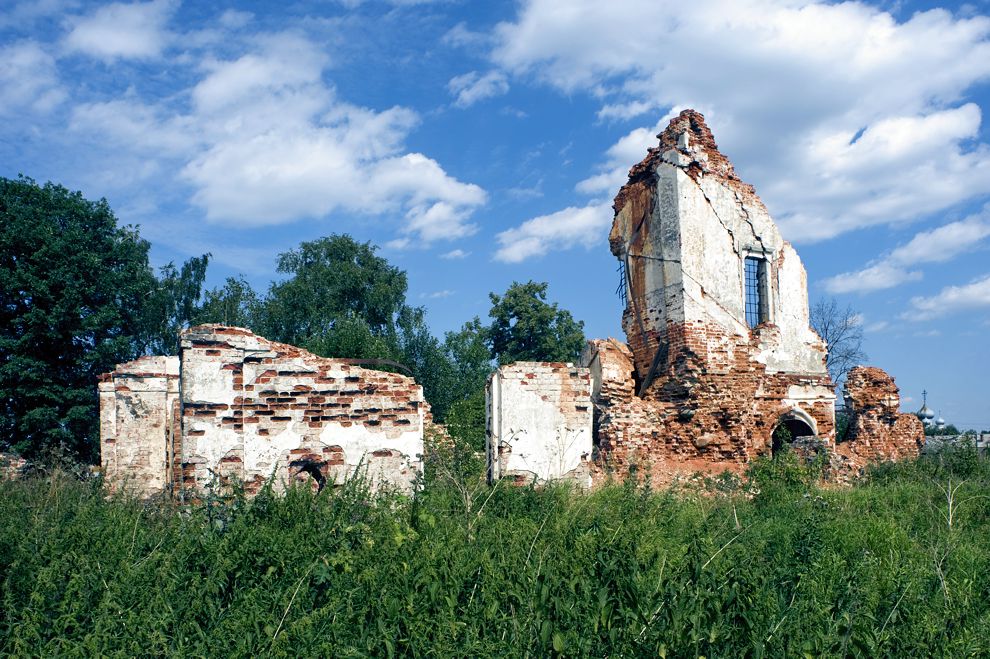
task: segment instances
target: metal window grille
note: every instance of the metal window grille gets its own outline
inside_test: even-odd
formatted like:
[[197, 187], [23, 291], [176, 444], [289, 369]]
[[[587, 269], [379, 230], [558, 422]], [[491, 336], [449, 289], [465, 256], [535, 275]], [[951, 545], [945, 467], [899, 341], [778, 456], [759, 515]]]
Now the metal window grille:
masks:
[[745, 312], [747, 325], [754, 328], [766, 319], [766, 305], [762, 297], [764, 293], [762, 282], [764, 278], [763, 273], [765, 266], [762, 259], [751, 257], [746, 257], [744, 262], [745, 280]]
[[619, 280], [619, 284], [616, 291], [623, 305], [627, 305], [627, 290], [625, 266], [624, 261], [620, 261], [618, 266]]

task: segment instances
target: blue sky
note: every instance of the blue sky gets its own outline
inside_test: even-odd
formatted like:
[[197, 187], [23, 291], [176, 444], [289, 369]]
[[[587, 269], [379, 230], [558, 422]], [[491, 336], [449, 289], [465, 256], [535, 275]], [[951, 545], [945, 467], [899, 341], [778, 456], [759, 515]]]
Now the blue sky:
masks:
[[686, 3], [661, 0], [529, 0], [501, 3], [417, 0], [288, 2], [87, 2], [80, 0], [7, 1], [0, 16], [0, 175], [57, 181], [92, 198], [107, 197], [122, 222], [139, 224], [158, 265], [211, 251], [209, 286], [242, 272], [260, 291], [275, 277], [275, 256], [301, 242], [339, 231], [382, 245], [381, 253], [409, 273], [411, 303], [424, 305], [438, 334], [488, 311], [488, 292], [502, 292], [514, 280], [549, 281], [551, 297], [584, 321], [588, 336], [621, 336], [616, 264], [607, 247], [611, 198], [671, 115], [688, 106], [702, 111], [742, 178], [754, 185], [808, 269], [810, 298], [832, 296], [861, 312], [869, 361], [896, 376], [907, 409], [919, 408], [922, 388], [947, 421], [990, 430], [990, 121], [990, 3], [862, 2], [832, 3], [785, 0], [717, 0]]

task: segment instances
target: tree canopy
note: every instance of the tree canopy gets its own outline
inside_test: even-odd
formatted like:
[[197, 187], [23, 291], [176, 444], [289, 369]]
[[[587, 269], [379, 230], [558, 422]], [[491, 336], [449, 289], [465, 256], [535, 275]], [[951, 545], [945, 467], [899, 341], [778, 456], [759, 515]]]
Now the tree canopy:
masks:
[[310, 347], [335, 343], [334, 333], [345, 330], [353, 335], [356, 325], [364, 324], [368, 336], [385, 337], [394, 332], [397, 319], [405, 304], [407, 281], [405, 273], [375, 254], [376, 248], [369, 243], [361, 243], [346, 235], [335, 235], [301, 243], [298, 248], [281, 254], [278, 259], [278, 272], [289, 275], [284, 281], [272, 284], [263, 306], [262, 332], [274, 340]]
[[548, 284], [530, 281], [525, 283], [514, 282], [502, 296], [490, 293], [492, 305], [489, 315], [493, 319], [487, 335], [492, 355], [501, 365], [517, 361], [577, 362], [584, 346], [583, 322], [574, 320], [570, 312], [559, 308], [556, 303], [551, 304], [546, 302]]
[[91, 460], [97, 455], [97, 376], [138, 355], [147, 333], [146, 301], [155, 294], [157, 283], [148, 261], [149, 244], [132, 227], [120, 227], [106, 200], [92, 201], [51, 182], [42, 186], [23, 176], [15, 180], [0, 178], [0, 441], [31, 457], [56, 449]]
[[243, 276], [235, 278], [231, 276], [227, 278], [223, 287], [211, 289], [204, 293], [202, 303], [192, 324], [217, 323], [225, 325], [249, 328], [255, 326], [260, 312], [260, 300], [257, 294]]
[[278, 257], [278, 271], [286, 276], [260, 296], [243, 277], [228, 278], [223, 286], [202, 293], [210, 254], [191, 258], [180, 266], [168, 262], [156, 275], [148, 263], [149, 245], [133, 227], [120, 227], [106, 200], [91, 201], [54, 183], [42, 185], [23, 177], [16, 180], [0, 179], [0, 449], [11, 448], [30, 458], [56, 451], [88, 461], [98, 457], [98, 376], [141, 354], [178, 354], [180, 331], [192, 324], [212, 322], [246, 327], [269, 339], [294, 344], [324, 356], [396, 361], [407, 367], [424, 390], [436, 420], [443, 421], [452, 412], [452, 431], [478, 445], [484, 417], [484, 386], [494, 361], [576, 361], [584, 344], [583, 326], [570, 313], [546, 301], [547, 283], [514, 283], [502, 296], [492, 293], [489, 326], [476, 317], [440, 340], [429, 330], [424, 309], [406, 304], [407, 274], [376, 253], [376, 247], [342, 234], [303, 243]]
[[141, 348], [145, 354], [177, 355], [179, 351], [179, 333], [192, 323], [201, 312], [199, 305], [210, 255], [206, 254], [200, 257], [192, 257], [179, 268], [170, 262], [161, 268], [158, 280], [144, 302], [142, 310], [146, 325], [143, 333], [146, 339]]

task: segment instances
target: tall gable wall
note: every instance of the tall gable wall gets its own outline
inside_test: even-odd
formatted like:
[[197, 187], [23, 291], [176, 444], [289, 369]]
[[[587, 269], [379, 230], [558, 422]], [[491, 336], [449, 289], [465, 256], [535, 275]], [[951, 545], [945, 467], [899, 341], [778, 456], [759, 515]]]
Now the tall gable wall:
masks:
[[[621, 387], [635, 389], [635, 396], [615, 396], [615, 386], [596, 397], [596, 425], [601, 456], [623, 470], [635, 462], [701, 464], [730, 469], [772, 449], [772, 431], [785, 419], [799, 419], [828, 444], [834, 436], [834, 392], [825, 365], [825, 345], [809, 326], [806, 275], [794, 249], [784, 241], [754, 189], [740, 180], [726, 157], [720, 153], [701, 114], [687, 110], [671, 121], [645, 159], [630, 170], [629, 181], [617, 194], [610, 246], [623, 265], [627, 302], [622, 321], [630, 347], [626, 356], [606, 342], [592, 341], [584, 362], [628, 360], [631, 382]], [[763, 269], [761, 322], [751, 328], [746, 317], [746, 257], [757, 259]]]

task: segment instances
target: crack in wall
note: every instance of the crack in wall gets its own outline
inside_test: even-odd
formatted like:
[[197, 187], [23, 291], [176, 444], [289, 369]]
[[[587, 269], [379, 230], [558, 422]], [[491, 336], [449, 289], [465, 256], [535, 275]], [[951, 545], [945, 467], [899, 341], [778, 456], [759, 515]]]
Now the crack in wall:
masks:
[[738, 206], [744, 215], [746, 223], [750, 226], [754, 238], [760, 245], [762, 254], [765, 258], [769, 253], [763, 241], [761, 236], [757, 233], [748, 210], [739, 195], [738, 191], [733, 189], [733, 194]]
[[698, 181], [689, 176], [695, 184], [708, 204], [719, 223], [723, 226], [723, 229], [731, 236], [732, 248], [734, 253], [741, 258], [743, 257], [738, 248], [736, 238], [734, 232], [728, 227], [719, 214], [712, 201]]

